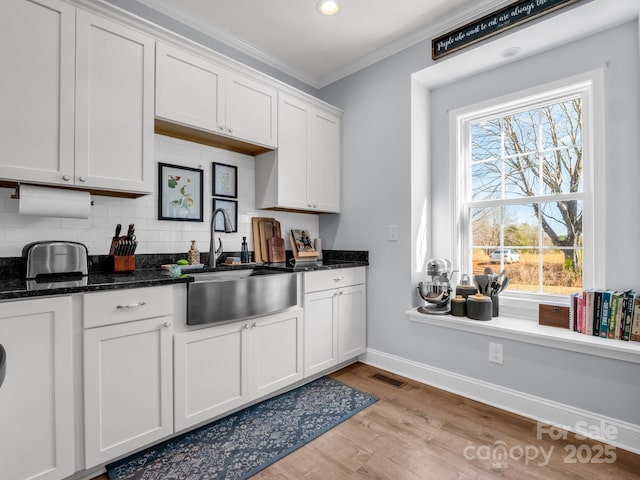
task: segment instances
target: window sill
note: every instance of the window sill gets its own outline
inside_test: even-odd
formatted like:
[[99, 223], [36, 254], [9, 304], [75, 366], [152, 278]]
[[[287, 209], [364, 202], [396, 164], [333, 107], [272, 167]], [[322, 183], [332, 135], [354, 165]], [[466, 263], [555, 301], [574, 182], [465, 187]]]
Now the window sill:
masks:
[[630, 342], [589, 336], [565, 329], [540, 325], [535, 321], [504, 316], [496, 317], [489, 321], [478, 321], [462, 317], [456, 317], [449, 315], [432, 315], [420, 313], [415, 308], [405, 312], [409, 319], [414, 322], [480, 334], [543, 346], [634, 363], [640, 363], [640, 342]]

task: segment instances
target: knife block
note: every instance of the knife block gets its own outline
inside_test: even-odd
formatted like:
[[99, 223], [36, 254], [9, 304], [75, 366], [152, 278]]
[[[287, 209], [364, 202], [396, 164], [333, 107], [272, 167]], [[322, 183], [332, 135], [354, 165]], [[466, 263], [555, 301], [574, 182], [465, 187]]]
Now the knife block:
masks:
[[129, 256], [111, 256], [113, 265], [113, 273], [130, 273], [135, 271], [135, 255]]

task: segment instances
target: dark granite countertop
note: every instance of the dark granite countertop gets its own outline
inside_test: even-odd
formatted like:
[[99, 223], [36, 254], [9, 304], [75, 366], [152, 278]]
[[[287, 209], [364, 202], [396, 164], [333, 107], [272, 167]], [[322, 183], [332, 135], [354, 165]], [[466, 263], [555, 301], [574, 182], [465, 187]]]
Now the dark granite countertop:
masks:
[[[148, 254], [136, 256], [137, 269], [131, 273], [111, 273], [104, 268], [107, 261], [101, 256], [90, 257], [89, 275], [83, 278], [53, 279], [47, 282], [31, 280], [26, 282], [20, 272], [20, 258], [0, 258], [0, 300], [6, 300], [46, 296], [63, 295], [86, 292], [127, 288], [136, 288], [193, 282], [193, 277], [188, 273], [176, 278], [170, 276], [166, 270], [157, 267], [161, 264], [174, 262], [183, 255], [158, 255]], [[324, 259], [320, 261], [293, 263], [290, 257], [286, 262], [255, 265], [226, 265], [222, 264], [214, 269], [206, 267], [198, 272], [222, 271], [252, 268], [297, 272], [368, 266], [368, 252], [335, 250], [333, 251], [323, 251]]]

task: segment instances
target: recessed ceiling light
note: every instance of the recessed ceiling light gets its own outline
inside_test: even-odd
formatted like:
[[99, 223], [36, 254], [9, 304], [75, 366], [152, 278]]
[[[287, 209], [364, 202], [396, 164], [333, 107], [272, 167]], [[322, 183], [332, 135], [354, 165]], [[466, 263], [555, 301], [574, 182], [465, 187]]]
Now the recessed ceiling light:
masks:
[[326, 15], [332, 15], [336, 14], [339, 10], [339, 6], [337, 2], [332, 0], [320, 0], [317, 5], [317, 9], [321, 14]]
[[522, 50], [520, 47], [514, 46], [516, 47], [510, 47], [505, 49], [500, 52], [500, 55], [504, 58], [508, 58], [513, 57], [519, 54]]

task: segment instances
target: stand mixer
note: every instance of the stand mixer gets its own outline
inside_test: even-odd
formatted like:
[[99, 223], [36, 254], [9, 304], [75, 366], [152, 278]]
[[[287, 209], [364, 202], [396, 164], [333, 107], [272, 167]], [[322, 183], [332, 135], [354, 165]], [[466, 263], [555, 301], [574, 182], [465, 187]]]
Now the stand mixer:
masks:
[[417, 308], [419, 312], [427, 314], [448, 314], [450, 310], [451, 285], [450, 282], [454, 272], [451, 271], [451, 261], [442, 258], [429, 260], [427, 264], [427, 275], [431, 277], [431, 281], [423, 282], [419, 283], [417, 289], [421, 298], [428, 304]]

